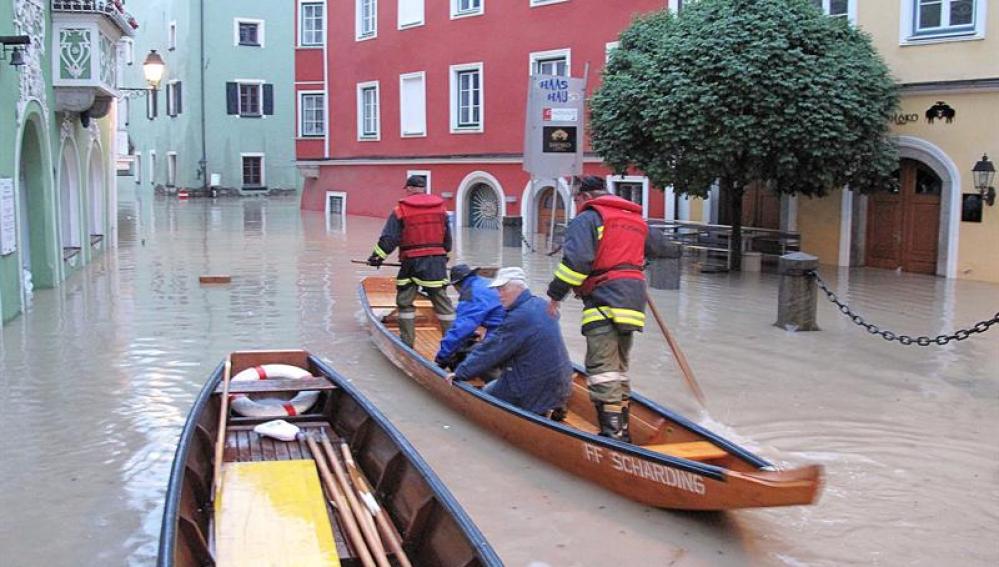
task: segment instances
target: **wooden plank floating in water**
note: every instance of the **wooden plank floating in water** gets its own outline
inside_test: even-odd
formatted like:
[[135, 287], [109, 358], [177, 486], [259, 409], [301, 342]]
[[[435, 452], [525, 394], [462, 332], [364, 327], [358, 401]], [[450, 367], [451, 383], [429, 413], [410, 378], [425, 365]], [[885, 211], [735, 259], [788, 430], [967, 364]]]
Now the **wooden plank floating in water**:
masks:
[[199, 282], [202, 284], [224, 284], [231, 283], [232, 277], [229, 275], [201, 275], [199, 278]]

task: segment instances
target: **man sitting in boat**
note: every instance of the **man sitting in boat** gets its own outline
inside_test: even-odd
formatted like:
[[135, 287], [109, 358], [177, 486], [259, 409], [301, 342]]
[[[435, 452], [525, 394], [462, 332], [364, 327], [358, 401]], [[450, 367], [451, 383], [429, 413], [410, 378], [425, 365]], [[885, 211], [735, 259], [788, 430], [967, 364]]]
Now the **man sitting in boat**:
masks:
[[455, 321], [441, 341], [439, 351], [434, 360], [439, 367], [453, 370], [458, 366], [475, 345], [478, 339], [476, 332], [479, 327], [484, 327], [488, 332], [496, 328], [502, 323], [505, 313], [495, 289], [489, 287], [487, 280], [478, 275], [478, 269], [472, 269], [466, 264], [458, 264], [451, 268], [450, 282], [460, 294]]
[[524, 271], [519, 266], [500, 269], [496, 277], [489, 285], [498, 291], [500, 301], [507, 312], [502, 324], [488, 335], [481, 345], [474, 349], [449, 378], [455, 380], [464, 381], [484, 375], [494, 368], [501, 368], [501, 376], [484, 387], [484, 391], [502, 400], [539, 415], [547, 415], [554, 409], [563, 407], [570, 393], [572, 368], [558, 323], [546, 314], [546, 301], [531, 294]]

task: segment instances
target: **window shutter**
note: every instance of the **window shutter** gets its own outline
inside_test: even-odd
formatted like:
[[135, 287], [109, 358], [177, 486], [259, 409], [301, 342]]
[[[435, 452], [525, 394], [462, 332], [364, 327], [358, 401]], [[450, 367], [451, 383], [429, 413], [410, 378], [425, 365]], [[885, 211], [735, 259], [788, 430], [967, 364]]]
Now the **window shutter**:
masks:
[[238, 105], [239, 101], [239, 95], [238, 84], [234, 82], [226, 82], [227, 104], [227, 114], [234, 115], [239, 113]]
[[174, 84], [168, 84], [166, 91], [166, 114], [172, 117], [176, 115], [174, 110], [175, 106], [174, 101], [176, 89]]
[[175, 101], [174, 103], [175, 107], [175, 115], [181, 114], [182, 110], [182, 82], [178, 81], [175, 85]]
[[273, 84], [263, 84], [263, 115], [273, 115]]

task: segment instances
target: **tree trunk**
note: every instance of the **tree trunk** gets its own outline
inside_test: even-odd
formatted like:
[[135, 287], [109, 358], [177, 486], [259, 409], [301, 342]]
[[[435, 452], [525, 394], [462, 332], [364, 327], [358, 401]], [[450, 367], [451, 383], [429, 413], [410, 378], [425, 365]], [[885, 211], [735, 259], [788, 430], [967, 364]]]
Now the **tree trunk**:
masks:
[[731, 215], [731, 233], [729, 241], [729, 271], [741, 271], [742, 249], [742, 221], [743, 199], [745, 189], [744, 184], [725, 179], [721, 182], [726, 185]]

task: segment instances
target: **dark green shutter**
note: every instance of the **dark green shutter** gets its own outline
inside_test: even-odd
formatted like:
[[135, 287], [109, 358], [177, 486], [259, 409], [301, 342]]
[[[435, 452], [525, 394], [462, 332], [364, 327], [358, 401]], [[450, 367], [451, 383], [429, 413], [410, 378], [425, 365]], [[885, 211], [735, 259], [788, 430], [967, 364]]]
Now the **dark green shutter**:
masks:
[[273, 115], [273, 84], [263, 84], [263, 115]]
[[239, 93], [238, 84], [234, 82], [226, 82], [227, 106], [227, 114], [234, 115], [239, 113], [238, 105], [239, 101]]

